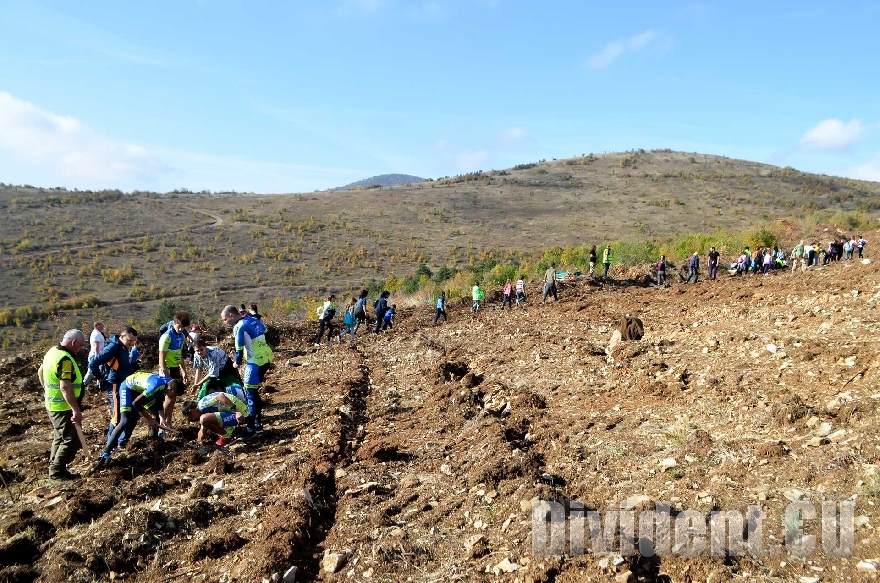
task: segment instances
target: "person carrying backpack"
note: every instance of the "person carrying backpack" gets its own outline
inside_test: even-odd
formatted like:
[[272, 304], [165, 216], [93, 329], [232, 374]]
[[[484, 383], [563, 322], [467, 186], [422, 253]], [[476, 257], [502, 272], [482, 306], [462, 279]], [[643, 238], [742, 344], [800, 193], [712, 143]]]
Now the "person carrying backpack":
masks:
[[334, 303], [335, 295], [330, 294], [324, 304], [317, 309], [319, 320], [319, 330], [316, 338], [314, 342], [315, 346], [320, 346], [320, 342], [326, 326], [328, 333], [328, 343], [330, 342], [335, 331], [335, 326], [332, 321], [337, 310]]
[[358, 300], [357, 298], [351, 298], [345, 312], [342, 324], [343, 324], [343, 329], [338, 338], [339, 343], [346, 334], [350, 334], [352, 344], [355, 340], [355, 332], [358, 325], [357, 319], [355, 316], [355, 311]]
[[396, 304], [392, 304], [386, 311], [383, 317], [382, 331], [383, 331], [389, 328], [393, 329], [393, 320], [396, 313]]
[[657, 272], [657, 285], [658, 287], [666, 285], [666, 259], [665, 255], [662, 255], [656, 266]]
[[383, 324], [385, 314], [388, 309], [388, 304], [387, 299], [390, 295], [390, 291], [384, 290], [379, 297], [374, 303], [374, 314], [376, 317], [376, 325], [374, 331], [377, 335], [379, 333]]

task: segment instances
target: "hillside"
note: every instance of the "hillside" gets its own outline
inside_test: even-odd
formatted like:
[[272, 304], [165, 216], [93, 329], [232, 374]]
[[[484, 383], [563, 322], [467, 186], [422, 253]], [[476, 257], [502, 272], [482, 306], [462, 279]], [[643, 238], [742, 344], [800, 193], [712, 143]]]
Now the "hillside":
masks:
[[401, 174], [384, 174], [365, 179], [334, 189], [335, 190], [341, 190], [366, 189], [380, 187], [416, 184], [424, 181], [424, 179], [416, 176]]
[[[525, 306], [501, 312], [492, 293], [483, 312], [472, 316], [467, 301], [452, 302], [448, 323], [433, 327], [429, 306], [401, 310], [393, 331], [379, 336], [364, 335], [356, 345], [311, 346], [312, 325], [276, 321], [275, 365], [267, 380], [267, 431], [260, 439], [223, 448], [192, 443], [197, 429], [177, 421], [177, 431], [165, 442], [148, 442], [141, 425], [127, 450], [108, 467], [91, 469], [93, 458], [79, 458], [73, 468], [91, 473], [77, 484], [51, 487], [45, 482], [49, 428], [35, 376], [39, 352], [0, 363], [0, 380], [9, 389], [0, 407], [8, 420], [0, 446], [5, 495], [0, 525], [8, 539], [0, 547], [0, 577], [5, 581], [278, 581], [295, 566], [295, 581], [671, 581], [682, 582], [870, 580], [880, 564], [877, 398], [880, 279], [876, 263], [832, 263], [805, 274], [783, 272], [660, 288], [641, 288], [625, 278], [607, 286], [583, 280], [562, 283], [559, 301], [540, 306], [538, 284], [530, 286]], [[790, 542], [799, 525], [782, 514], [790, 500], [812, 503], [821, 517], [821, 501], [856, 501], [854, 546], [838, 557], [823, 543], [818, 519], [804, 522], [804, 533], [817, 536], [815, 547], [796, 557], [790, 544], [777, 555], [759, 556], [754, 546], [742, 555], [712, 556], [708, 549], [689, 559], [678, 552], [659, 557], [627, 552], [612, 532], [610, 556], [535, 552], [533, 524], [543, 518], [540, 502], [581, 502], [588, 510], [641, 512], [670, 505], [677, 522], [689, 510], [705, 523], [713, 509], [745, 514], [751, 504], [767, 513], [760, 536], [765, 546]], [[103, 441], [107, 420], [105, 396], [93, 393], [86, 398], [85, 433], [93, 447]], [[645, 336], [608, 351], [610, 333], [626, 313], [643, 319]], [[204, 334], [229, 349], [228, 330], [211, 329]], [[155, 363], [155, 340], [146, 343], [148, 363]]]
[[[791, 246], [796, 238], [838, 226], [843, 233], [872, 223], [880, 204], [880, 184], [807, 174], [790, 169], [719, 157], [660, 151], [583, 156], [382, 189], [269, 196], [92, 192], [0, 186], [0, 208], [6, 221], [0, 237], [0, 263], [6, 275], [0, 285], [0, 350], [11, 351], [38, 341], [47, 346], [55, 332], [74, 326], [89, 329], [94, 318], [104, 319], [112, 330], [125, 322], [150, 330], [162, 300], [174, 301], [205, 323], [217, 320], [217, 305], [256, 301], [264, 312], [303, 317], [314, 313], [314, 302], [331, 291], [342, 298], [365, 285], [377, 291], [387, 286], [394, 291], [424, 263], [432, 272], [462, 270], [459, 279], [443, 282], [451, 294], [467, 293], [470, 271], [495, 262], [512, 264], [532, 277], [539, 277], [543, 251], [616, 241], [663, 241], [681, 234], [746, 231], [766, 226], [776, 231], [782, 245]], [[739, 251], [717, 237], [695, 241], [695, 245], [717, 244], [726, 256]], [[561, 270], [578, 270], [562, 256]], [[864, 233], [871, 245], [879, 244], [876, 234]]]

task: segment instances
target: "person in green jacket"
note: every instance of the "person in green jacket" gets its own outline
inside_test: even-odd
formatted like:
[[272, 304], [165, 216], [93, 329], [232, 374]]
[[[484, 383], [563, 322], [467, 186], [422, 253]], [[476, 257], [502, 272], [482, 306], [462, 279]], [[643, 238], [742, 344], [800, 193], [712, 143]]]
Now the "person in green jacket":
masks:
[[480, 310], [481, 306], [481, 302], [485, 299], [485, 293], [479, 284], [480, 283], [475, 283], [472, 289], [472, 299], [473, 301], [472, 310], [475, 314]]
[[605, 249], [603, 251], [603, 265], [604, 269], [603, 278], [607, 278], [609, 269], [612, 262], [612, 257], [610, 245], [606, 245]]

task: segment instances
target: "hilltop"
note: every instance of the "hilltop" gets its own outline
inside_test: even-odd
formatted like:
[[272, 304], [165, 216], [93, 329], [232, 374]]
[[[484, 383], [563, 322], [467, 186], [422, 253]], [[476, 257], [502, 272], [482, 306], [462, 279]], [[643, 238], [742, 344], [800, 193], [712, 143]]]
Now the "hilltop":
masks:
[[[529, 303], [502, 313], [492, 292], [483, 312], [474, 317], [466, 301], [451, 302], [449, 322], [432, 328], [430, 307], [401, 308], [393, 332], [362, 337], [356, 345], [311, 346], [312, 324], [273, 321], [276, 360], [267, 380], [266, 434], [257, 440], [224, 448], [192, 443], [197, 428], [181, 423], [167, 441], [148, 442], [141, 425], [125, 453], [76, 484], [50, 487], [44, 482], [49, 427], [35, 375], [39, 352], [0, 362], [0, 377], [8, 395], [0, 406], [8, 420], [0, 447], [5, 491], [0, 527], [8, 538], [0, 547], [0, 572], [5, 581], [152, 581], [181, 579], [216, 582], [278, 581], [293, 567], [298, 581], [637, 581], [725, 582], [747, 578], [772, 581], [837, 580], [870, 576], [880, 563], [877, 424], [878, 342], [875, 332], [880, 289], [878, 266], [854, 261], [820, 267], [807, 274], [782, 272], [662, 288], [642, 288], [626, 278], [607, 285], [580, 279], [562, 282], [559, 302], [539, 305], [539, 284], [528, 286]], [[618, 541], [612, 534], [612, 556], [533, 553], [533, 511], [542, 501], [583, 503], [587, 510], [640, 512], [669, 504], [674, 514], [693, 510], [705, 522], [713, 509], [745, 514], [749, 505], [760, 505], [766, 514], [761, 535], [764, 545], [779, 544], [799, 526], [782, 514], [790, 500], [812, 503], [821, 517], [821, 502], [855, 500], [856, 529], [852, 549], [837, 558], [823, 544], [818, 519], [804, 522], [805, 533], [818, 537], [808, 555], [745, 556], [616, 556]], [[92, 391], [86, 399], [85, 434], [92, 446], [103, 442], [107, 420], [105, 397]], [[609, 348], [610, 333], [626, 313], [643, 319], [645, 337]], [[213, 327], [203, 334], [229, 350], [228, 330]], [[156, 364], [154, 337], [145, 340], [147, 367]], [[78, 458], [74, 470], [89, 471], [93, 458]]]
[[335, 189], [334, 190], [355, 190], [392, 186], [416, 184], [424, 181], [425, 179], [415, 176], [403, 174], [384, 174], [364, 179]]
[[[477, 173], [379, 189], [268, 196], [199, 193], [87, 192], [0, 185], [0, 209], [5, 219], [0, 239], [0, 263], [6, 276], [0, 286], [0, 325], [4, 332], [0, 349], [8, 351], [37, 341], [48, 344], [57, 331], [74, 326], [88, 329], [93, 318], [104, 319], [113, 330], [124, 322], [151, 329], [163, 300], [187, 308], [197, 320], [208, 323], [217, 319], [217, 306], [256, 301], [264, 312], [303, 318], [314, 313], [314, 302], [331, 291], [341, 298], [362, 287], [399, 292], [419, 286], [430, 271], [430, 286], [445, 286], [450, 296], [467, 293], [473, 277], [481, 277], [495, 265], [539, 277], [545, 252], [551, 252], [563, 271], [583, 269], [571, 263], [585, 252], [579, 247], [606, 242], [657, 242], [631, 261], [652, 262], [664, 243], [682, 235], [703, 233], [702, 239], [683, 239], [682, 247], [716, 244], [727, 257], [745, 239], [725, 235], [768, 229], [787, 247], [798, 237], [831, 228], [847, 233], [873, 225], [880, 202], [880, 184], [818, 175], [723, 157], [665, 151], [637, 151], [522, 164], [511, 169]], [[878, 244], [875, 233], [865, 232], [870, 245]]]

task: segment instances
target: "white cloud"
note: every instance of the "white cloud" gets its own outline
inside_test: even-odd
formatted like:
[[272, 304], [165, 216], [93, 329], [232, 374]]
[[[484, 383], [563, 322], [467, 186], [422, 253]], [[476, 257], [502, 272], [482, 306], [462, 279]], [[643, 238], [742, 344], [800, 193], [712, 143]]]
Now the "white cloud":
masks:
[[820, 122], [805, 133], [800, 142], [801, 146], [809, 149], [822, 150], [845, 150], [859, 141], [866, 131], [865, 125], [860, 120], [852, 120], [846, 123], [834, 117]]
[[158, 166], [147, 150], [140, 146], [120, 143], [95, 132], [74, 117], [55, 114], [4, 92], [0, 92], [0, 151], [6, 159], [18, 165], [29, 166], [46, 180], [81, 186], [115, 185], [135, 178], [149, 181], [154, 174]]
[[597, 69], [608, 67], [610, 65], [625, 53], [642, 50], [652, 45], [656, 45], [660, 49], [668, 50], [671, 45], [671, 39], [665, 38], [655, 31], [650, 29], [627, 38], [613, 41], [609, 43], [599, 51], [592, 54], [587, 60], [587, 64], [590, 68]]
[[434, 144], [434, 150], [440, 152], [444, 151], [448, 148], [449, 144], [448, 140], [444, 139], [440, 140]]
[[511, 142], [517, 142], [525, 139], [529, 137], [528, 132], [522, 128], [514, 127], [503, 130], [499, 135], [502, 142], [510, 143]]
[[880, 181], [880, 153], [875, 158], [864, 164], [853, 167], [846, 175], [858, 179], [874, 181]]
[[463, 150], [456, 157], [456, 167], [461, 172], [470, 172], [483, 169], [484, 166], [489, 154], [488, 150]]

